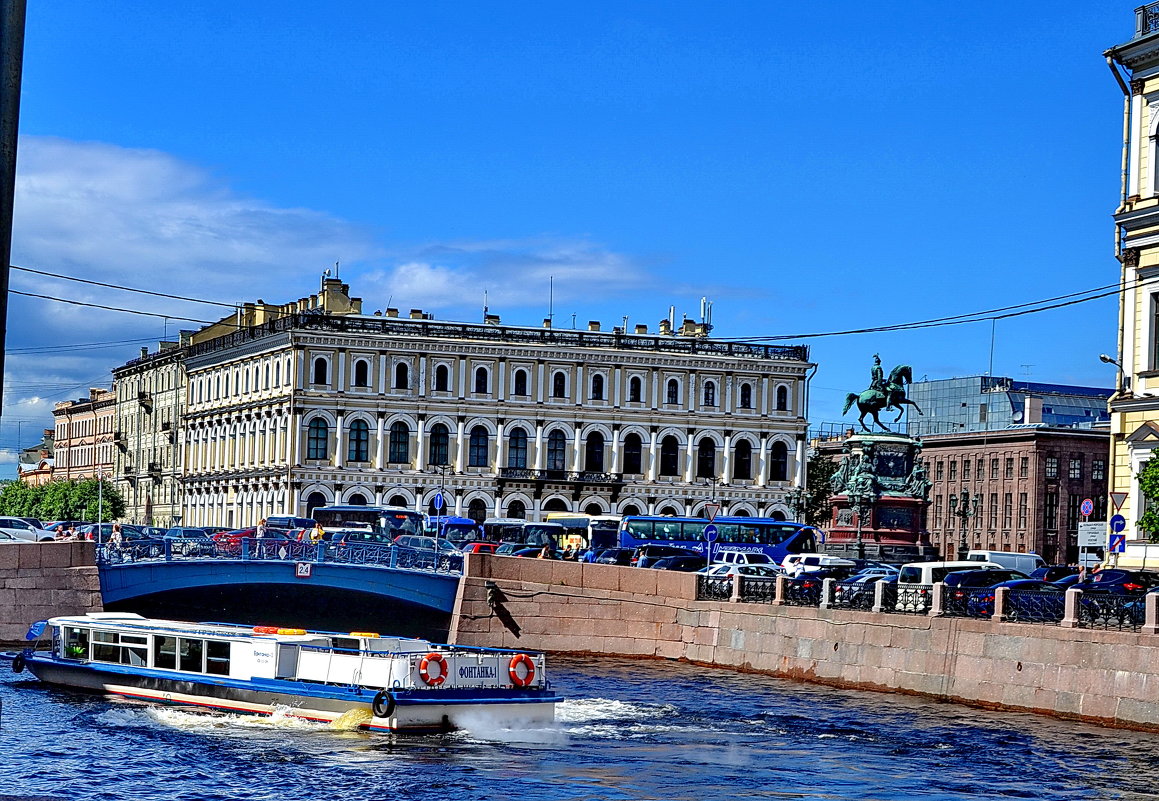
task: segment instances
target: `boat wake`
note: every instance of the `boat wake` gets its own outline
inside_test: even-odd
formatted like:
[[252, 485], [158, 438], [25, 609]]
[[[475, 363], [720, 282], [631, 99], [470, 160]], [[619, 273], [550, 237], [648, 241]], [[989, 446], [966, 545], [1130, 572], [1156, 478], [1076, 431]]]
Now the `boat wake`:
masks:
[[108, 710], [96, 716], [98, 721], [112, 727], [153, 727], [205, 733], [227, 733], [232, 730], [273, 729], [296, 730], [314, 730], [325, 729], [328, 725], [305, 720], [292, 715], [289, 707], [276, 709], [273, 715], [266, 716], [231, 714], [181, 708], [135, 705]]

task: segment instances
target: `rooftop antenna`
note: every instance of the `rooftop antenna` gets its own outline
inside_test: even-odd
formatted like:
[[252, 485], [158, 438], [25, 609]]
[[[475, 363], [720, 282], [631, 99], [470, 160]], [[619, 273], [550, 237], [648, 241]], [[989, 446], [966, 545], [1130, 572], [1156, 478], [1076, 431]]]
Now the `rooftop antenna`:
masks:
[[670, 324], [670, 328], [673, 329], [675, 328], [675, 306], [670, 304], [668, 320]]
[[335, 264], [334, 271], [334, 275], [335, 279], [338, 279], [339, 275], [339, 261], [336, 261]]
[[627, 333], [629, 317], [628, 315], [624, 315], [622, 319], [622, 332]]
[[571, 316], [572, 316], [572, 326], [571, 324], [572, 329], [576, 329], [576, 323], [577, 313], [573, 312]]
[[328, 268], [322, 272], [321, 280], [323, 285], [325, 281], [331, 274], [331, 270]]
[[549, 276], [549, 308], [548, 319], [553, 322], [553, 276]]
[[485, 288], [484, 293], [483, 316], [483, 321], [486, 322], [489, 310], [488, 305], [488, 292]]

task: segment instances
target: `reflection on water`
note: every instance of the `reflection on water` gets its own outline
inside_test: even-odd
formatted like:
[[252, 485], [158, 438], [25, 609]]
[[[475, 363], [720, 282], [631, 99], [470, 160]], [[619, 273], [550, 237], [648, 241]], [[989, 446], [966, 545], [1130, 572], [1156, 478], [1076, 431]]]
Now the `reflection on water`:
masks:
[[1102, 729], [1023, 714], [992, 713], [905, 697], [831, 690], [764, 677], [657, 662], [555, 658], [552, 662], [555, 686], [566, 698], [552, 727], [515, 731], [481, 713], [462, 731], [440, 736], [399, 738], [357, 730], [354, 718], [334, 725], [304, 721], [285, 714], [262, 718], [147, 706], [51, 689], [23, 677], [1, 672], [0, 796], [88, 799], [315, 799], [319, 798], [478, 799], [498, 797], [550, 799], [729, 799], [742, 797], [820, 799], [968, 799], [977, 798], [1152, 799], [1159, 773], [1153, 735]]

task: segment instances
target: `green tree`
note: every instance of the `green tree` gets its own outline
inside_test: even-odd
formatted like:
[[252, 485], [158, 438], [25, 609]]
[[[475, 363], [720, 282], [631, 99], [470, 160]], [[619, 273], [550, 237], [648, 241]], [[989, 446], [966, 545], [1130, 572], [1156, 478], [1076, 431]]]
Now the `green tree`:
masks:
[[0, 491], [0, 514], [23, 517], [30, 517], [35, 515], [38, 504], [43, 492], [42, 487], [33, 487], [20, 480], [14, 480], [6, 483]]
[[830, 479], [838, 468], [838, 463], [828, 456], [821, 453], [819, 449], [814, 449], [807, 459], [807, 492], [805, 502], [805, 520], [807, 524], [823, 528], [829, 524], [832, 512], [830, 503], [831, 493]]
[[121, 518], [125, 511], [124, 501], [120, 494], [110, 482], [89, 479], [81, 481], [73, 482], [75, 485], [72, 496], [73, 507], [81, 510], [80, 519], [92, 521], [108, 521]]
[[1137, 525], [1150, 542], [1159, 542], [1159, 496], [1159, 458], [1152, 458], [1142, 465], [1137, 476], [1139, 488], [1143, 498], [1143, 505], [1144, 513], [1140, 516]]

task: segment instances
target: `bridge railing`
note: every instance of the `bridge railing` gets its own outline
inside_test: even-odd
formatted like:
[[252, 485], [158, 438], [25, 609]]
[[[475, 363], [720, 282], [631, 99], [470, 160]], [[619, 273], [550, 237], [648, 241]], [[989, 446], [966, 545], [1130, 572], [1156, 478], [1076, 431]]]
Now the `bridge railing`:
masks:
[[131, 540], [120, 545], [104, 543], [97, 546], [97, 564], [103, 566], [152, 561], [157, 562], [219, 560], [308, 562], [417, 570], [461, 575], [463, 564], [462, 554], [419, 549], [390, 544], [329, 542], [314, 542], [268, 538], [244, 538], [235, 542], [220, 542], [203, 539]]

